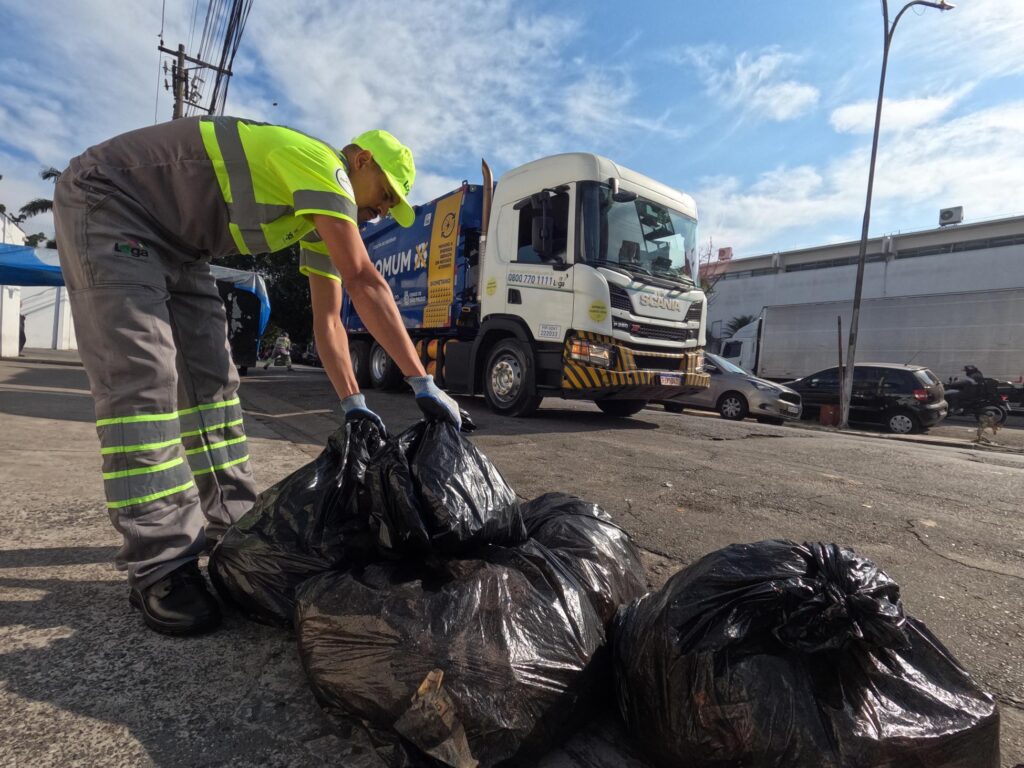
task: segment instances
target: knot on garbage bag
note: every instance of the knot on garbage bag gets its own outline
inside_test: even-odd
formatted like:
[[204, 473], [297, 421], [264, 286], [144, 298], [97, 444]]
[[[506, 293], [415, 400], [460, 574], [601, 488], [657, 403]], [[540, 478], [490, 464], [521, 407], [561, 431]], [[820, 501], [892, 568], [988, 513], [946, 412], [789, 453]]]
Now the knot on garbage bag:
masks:
[[806, 574], [785, 580], [780, 585], [783, 608], [773, 634], [786, 647], [809, 653], [846, 648], [850, 642], [880, 648], [907, 648], [909, 643], [905, 630], [906, 620], [901, 602], [899, 586], [871, 561], [835, 544], [805, 543], [800, 549], [807, 562]]

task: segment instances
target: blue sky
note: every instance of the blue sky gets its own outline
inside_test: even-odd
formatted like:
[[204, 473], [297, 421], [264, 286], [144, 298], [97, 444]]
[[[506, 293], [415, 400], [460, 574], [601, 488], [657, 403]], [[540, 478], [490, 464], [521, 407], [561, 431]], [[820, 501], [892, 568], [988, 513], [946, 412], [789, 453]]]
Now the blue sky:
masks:
[[[412, 146], [420, 170], [412, 198], [419, 203], [479, 175], [479, 159], [486, 156], [498, 174], [522, 162], [560, 151], [595, 151], [694, 195], [701, 215], [701, 241], [735, 248], [736, 258], [859, 236], [882, 43], [879, 0], [823, 0], [646, 2], [458, 0], [377, 3], [321, 0], [256, 0], [236, 60], [227, 112], [289, 125], [342, 142], [369, 127], [386, 127]], [[937, 224], [938, 208], [963, 204], [968, 222], [1024, 212], [1024, 0], [962, 0], [952, 12], [913, 8], [901, 20], [890, 57], [871, 234], [928, 228]], [[156, 104], [161, 1], [80, 0], [76, 2], [0, 0], [4, 40], [0, 53], [0, 199], [11, 210], [50, 189], [34, 175], [42, 165], [62, 166], [82, 149], [117, 133], [169, 117], [171, 101], [165, 92]], [[166, 0], [164, 39], [172, 47], [189, 36], [194, 0]], [[26, 222], [28, 231], [53, 231], [47, 216]]]

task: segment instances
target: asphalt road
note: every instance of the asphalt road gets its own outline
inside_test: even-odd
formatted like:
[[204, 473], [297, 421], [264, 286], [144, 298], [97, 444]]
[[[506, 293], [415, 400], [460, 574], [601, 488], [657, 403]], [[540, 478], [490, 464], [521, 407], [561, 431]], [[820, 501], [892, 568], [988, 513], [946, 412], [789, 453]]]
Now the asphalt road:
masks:
[[[730, 543], [775, 538], [837, 542], [875, 560], [901, 585], [906, 612], [922, 620], [1001, 703], [1003, 765], [1024, 762], [1024, 570], [1024, 455], [917, 443], [646, 410], [632, 419], [611, 420], [590, 405], [548, 400], [534, 418], [513, 421], [489, 414], [481, 400], [463, 399], [480, 428], [473, 439], [524, 498], [557, 489], [572, 492], [602, 504], [645, 550], [652, 587], [703, 554]], [[202, 639], [172, 640], [149, 633], [126, 607], [124, 581], [108, 564], [118, 542], [105, 514], [90, 400], [79, 368], [0, 362], [0, 489], [7, 510], [0, 523], [0, 765], [287, 765], [356, 764], [357, 748], [340, 740], [312, 702], [288, 635], [229, 616], [224, 630]], [[256, 370], [242, 383], [253, 462], [261, 485], [269, 485], [316, 455], [338, 422], [328, 382], [320, 370]], [[413, 423], [419, 414], [410, 395], [370, 393], [366, 399], [394, 431]], [[574, 765], [555, 757], [550, 766]]]

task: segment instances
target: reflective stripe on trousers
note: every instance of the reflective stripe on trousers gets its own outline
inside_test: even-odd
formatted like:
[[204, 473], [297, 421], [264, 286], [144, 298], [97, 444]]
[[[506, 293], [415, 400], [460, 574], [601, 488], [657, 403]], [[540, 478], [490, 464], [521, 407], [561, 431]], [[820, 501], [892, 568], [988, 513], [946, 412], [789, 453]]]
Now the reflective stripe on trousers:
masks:
[[108, 509], [118, 509], [153, 502], [186, 490], [194, 486], [198, 477], [214, 472], [223, 472], [248, 461], [248, 451], [240, 402], [237, 397], [229, 401], [206, 403], [173, 412], [109, 418], [97, 421], [103, 459], [103, 474]]

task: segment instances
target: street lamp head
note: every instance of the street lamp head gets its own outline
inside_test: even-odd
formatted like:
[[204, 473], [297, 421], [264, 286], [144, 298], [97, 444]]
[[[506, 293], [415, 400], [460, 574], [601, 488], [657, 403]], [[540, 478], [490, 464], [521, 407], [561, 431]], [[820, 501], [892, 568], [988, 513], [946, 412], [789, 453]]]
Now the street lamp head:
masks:
[[939, 2], [930, 2], [923, 0], [917, 4], [923, 5], [937, 9], [941, 11], [945, 11], [955, 9], [955, 5], [944, 0], [940, 0]]

